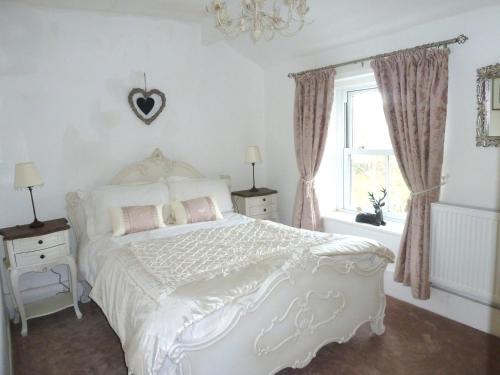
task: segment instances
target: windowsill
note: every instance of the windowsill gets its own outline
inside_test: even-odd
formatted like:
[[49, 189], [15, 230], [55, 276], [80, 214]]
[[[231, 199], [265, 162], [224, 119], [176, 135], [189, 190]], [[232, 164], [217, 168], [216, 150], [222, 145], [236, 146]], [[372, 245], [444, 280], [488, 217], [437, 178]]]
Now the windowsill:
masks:
[[361, 229], [398, 235], [400, 236], [403, 232], [404, 228], [404, 223], [393, 221], [386, 220], [386, 226], [376, 226], [364, 223], [359, 223], [355, 221], [356, 214], [348, 212], [340, 211], [334, 211], [321, 217], [325, 218], [323, 219], [336, 221], [344, 223], [361, 228]]

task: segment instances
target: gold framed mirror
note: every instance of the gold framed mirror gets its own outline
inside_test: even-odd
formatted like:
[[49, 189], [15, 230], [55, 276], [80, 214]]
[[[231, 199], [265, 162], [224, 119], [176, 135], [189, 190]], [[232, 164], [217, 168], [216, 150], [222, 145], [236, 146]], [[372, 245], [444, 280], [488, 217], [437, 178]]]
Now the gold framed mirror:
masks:
[[477, 97], [478, 109], [476, 133], [476, 146], [486, 147], [493, 146], [495, 147], [500, 146], [500, 64], [496, 64], [483, 67], [477, 70]]

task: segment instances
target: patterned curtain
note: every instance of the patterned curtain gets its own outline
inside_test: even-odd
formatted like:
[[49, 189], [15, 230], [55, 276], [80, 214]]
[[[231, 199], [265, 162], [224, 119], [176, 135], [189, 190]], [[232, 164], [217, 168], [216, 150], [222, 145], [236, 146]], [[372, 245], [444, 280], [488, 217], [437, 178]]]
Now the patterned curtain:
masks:
[[430, 221], [431, 203], [438, 200], [440, 191], [446, 116], [447, 111], [448, 73], [448, 49], [434, 49], [401, 53], [397, 55], [376, 60], [371, 63], [383, 99], [385, 116], [389, 127], [389, 131], [396, 158], [405, 181], [411, 192], [407, 218], [396, 265], [395, 280], [411, 286], [414, 298], [425, 299], [430, 298], [429, 265]]
[[317, 199], [314, 186], [314, 179], [320, 165], [324, 152], [333, 101], [335, 71], [332, 69], [306, 73], [295, 77], [296, 88], [295, 93], [294, 120], [294, 135], [296, 156], [300, 177], [298, 184], [294, 209], [293, 226], [312, 230], [322, 231], [322, 226]]

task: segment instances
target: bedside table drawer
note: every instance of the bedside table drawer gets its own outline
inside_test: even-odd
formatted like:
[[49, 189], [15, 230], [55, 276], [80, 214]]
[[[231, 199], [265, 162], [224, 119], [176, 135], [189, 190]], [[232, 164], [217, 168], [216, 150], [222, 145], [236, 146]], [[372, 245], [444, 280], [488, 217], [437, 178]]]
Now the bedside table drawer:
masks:
[[259, 215], [263, 215], [271, 213], [273, 213], [278, 210], [277, 209], [276, 205], [260, 205], [262, 206], [258, 206], [250, 207], [248, 211], [248, 215], [254, 217], [252, 216]]
[[16, 254], [16, 262], [18, 267], [31, 265], [38, 264], [51, 261], [61, 256], [69, 255], [68, 248], [65, 244], [41, 250]]
[[248, 209], [250, 209], [253, 207], [266, 205], [276, 205], [277, 203], [277, 197], [276, 193], [271, 195], [261, 196], [249, 198], [246, 199], [246, 204]]
[[276, 220], [277, 218], [277, 213], [275, 212], [268, 212], [270, 213], [261, 214], [252, 216], [254, 219], [261, 220]]
[[13, 240], [13, 248], [15, 253], [19, 253], [28, 252], [36, 250], [44, 249], [65, 243], [65, 232], [56, 232], [48, 234], [45, 235], [32, 237]]

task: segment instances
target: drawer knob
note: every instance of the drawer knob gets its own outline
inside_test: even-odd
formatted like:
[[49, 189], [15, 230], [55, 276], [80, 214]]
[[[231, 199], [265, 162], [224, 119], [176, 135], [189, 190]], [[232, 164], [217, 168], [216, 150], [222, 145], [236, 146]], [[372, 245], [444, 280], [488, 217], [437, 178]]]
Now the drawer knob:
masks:
[[262, 210], [265, 212], [268, 210], [265, 208]]
[[266, 198], [263, 198], [264, 203], [266, 200]]
[[44, 259], [45, 257], [45, 255], [43, 254], [39, 256], [41, 257], [39, 258]]
[[39, 240], [38, 243], [39, 244], [43, 244], [43, 240]]

